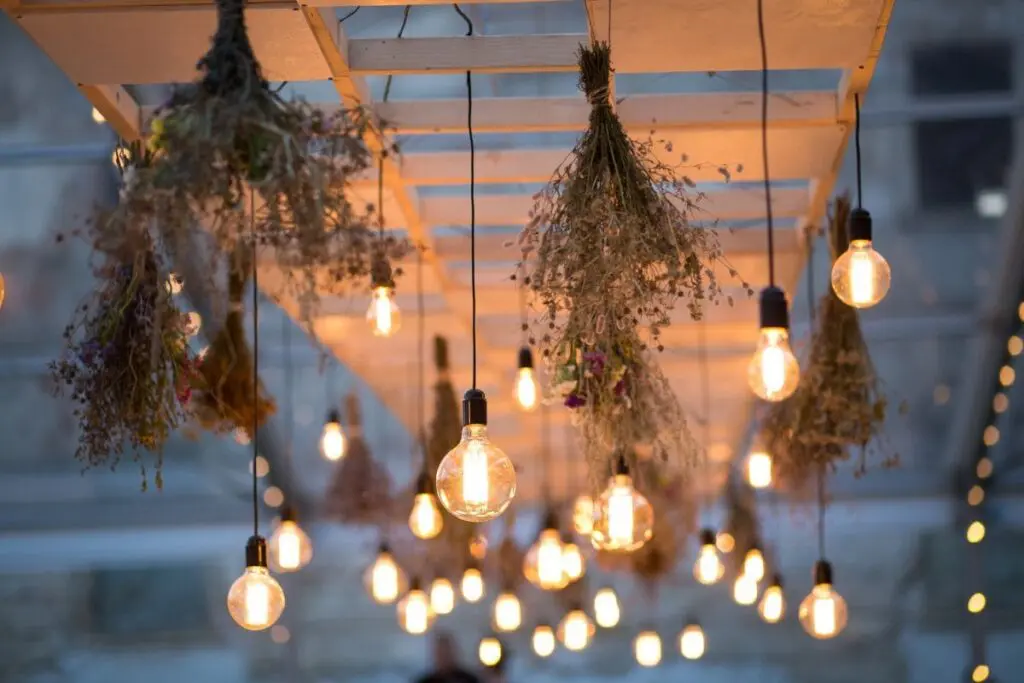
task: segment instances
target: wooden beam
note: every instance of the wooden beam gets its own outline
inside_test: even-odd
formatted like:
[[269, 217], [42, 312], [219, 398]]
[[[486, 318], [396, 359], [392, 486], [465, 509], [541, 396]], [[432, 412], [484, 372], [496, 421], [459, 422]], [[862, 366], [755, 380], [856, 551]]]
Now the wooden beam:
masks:
[[349, 41], [348, 61], [354, 73], [365, 75], [444, 73], [457, 73], [471, 70], [476, 73], [551, 72], [571, 72], [577, 69], [576, 52], [581, 42], [587, 42], [588, 38], [585, 34], [559, 35], [481, 36], [450, 38], [363, 39]]
[[77, 84], [78, 89], [82, 94], [100, 113], [115, 132], [124, 140], [133, 141], [140, 139], [142, 124], [142, 113], [138, 104], [134, 99], [121, 85], [91, 85]]

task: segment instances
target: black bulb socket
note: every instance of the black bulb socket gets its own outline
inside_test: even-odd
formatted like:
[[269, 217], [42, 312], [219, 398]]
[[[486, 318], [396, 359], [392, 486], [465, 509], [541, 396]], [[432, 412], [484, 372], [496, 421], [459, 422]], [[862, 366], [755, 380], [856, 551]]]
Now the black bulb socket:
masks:
[[371, 289], [376, 289], [382, 287], [394, 288], [395, 285], [392, 268], [389, 262], [386, 258], [377, 258], [371, 266]]
[[613, 475], [618, 476], [629, 475], [629, 470], [627, 461], [624, 453], [619, 453], [616, 458], [613, 469]]
[[573, 534], [571, 530], [566, 529], [562, 532], [561, 539], [563, 545], [575, 544], [575, 540]]
[[550, 530], [552, 529], [557, 530], [559, 527], [559, 521], [557, 513], [553, 507], [548, 507], [543, 520], [542, 529], [545, 530]]
[[266, 540], [262, 537], [258, 535], [253, 535], [248, 539], [245, 550], [245, 555], [246, 567], [257, 567], [268, 568], [268, 552]]
[[474, 425], [487, 425], [487, 407], [486, 398], [484, 392], [478, 389], [470, 389], [464, 395], [462, 406], [463, 426]]
[[411, 579], [409, 587], [409, 592], [413, 591], [422, 590], [422, 584], [420, 578], [417, 576]]
[[814, 566], [813, 573], [814, 585], [831, 585], [833, 582], [833, 570], [830, 562], [823, 560], [818, 560]]
[[327, 425], [332, 423], [340, 425], [341, 419], [340, 412], [336, 409], [331, 409], [328, 413], [326, 421]]
[[704, 528], [699, 533], [699, 541], [701, 546], [714, 545], [716, 544], [716, 536], [714, 531], [709, 528]]
[[297, 522], [297, 513], [293, 505], [289, 504], [284, 504], [281, 509], [280, 516], [280, 522]]
[[760, 294], [760, 329], [771, 328], [789, 329], [789, 316], [788, 305], [784, 291], [780, 287], [770, 286], [763, 289]]
[[378, 547], [378, 555], [383, 554], [390, 554], [390, 546], [386, 541], [382, 541]]
[[856, 241], [872, 241], [872, 218], [868, 211], [861, 208], [856, 208], [851, 211], [848, 226], [848, 237], [851, 242]]
[[532, 351], [528, 346], [522, 346], [518, 353], [518, 367], [520, 370], [525, 369], [534, 369], [534, 361]]
[[783, 583], [781, 575], [777, 573], [774, 573], [772, 579], [770, 586], [774, 587], [783, 588]]
[[434, 494], [434, 483], [431, 477], [426, 471], [422, 471], [418, 476], [417, 481], [416, 491], [418, 495], [425, 494]]

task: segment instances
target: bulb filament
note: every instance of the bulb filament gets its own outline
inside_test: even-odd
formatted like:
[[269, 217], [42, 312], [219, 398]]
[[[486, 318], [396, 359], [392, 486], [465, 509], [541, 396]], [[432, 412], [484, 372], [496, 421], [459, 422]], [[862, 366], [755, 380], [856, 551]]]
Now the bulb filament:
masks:
[[247, 623], [252, 626], [258, 626], [268, 624], [270, 620], [269, 610], [270, 596], [269, 589], [261, 582], [252, 582], [247, 585], [245, 597], [245, 614]]
[[468, 508], [472, 510], [484, 510], [487, 505], [489, 494], [488, 467], [488, 457], [481, 444], [475, 440], [471, 440], [468, 445], [463, 464], [462, 491], [463, 498]]

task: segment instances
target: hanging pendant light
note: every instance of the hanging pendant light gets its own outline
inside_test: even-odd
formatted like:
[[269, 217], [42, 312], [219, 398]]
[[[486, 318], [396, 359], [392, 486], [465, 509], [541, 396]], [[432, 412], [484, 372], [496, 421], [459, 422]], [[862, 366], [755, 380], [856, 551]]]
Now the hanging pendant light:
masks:
[[716, 545], [716, 538], [713, 530], [706, 528], [701, 530], [699, 537], [700, 548], [697, 559], [694, 565], [694, 576], [701, 583], [705, 585], [711, 585], [718, 582], [724, 574], [724, 564], [721, 560]]
[[455, 602], [455, 593], [453, 585], [447, 578], [437, 576], [431, 584], [430, 591], [430, 601], [431, 607], [436, 614], [441, 615], [445, 615], [449, 614], [454, 610]]
[[514, 466], [508, 456], [487, 438], [487, 404], [484, 392], [477, 388], [476, 301], [476, 256], [475, 241], [476, 219], [475, 194], [475, 148], [472, 124], [472, 74], [467, 70], [467, 123], [470, 147], [470, 215], [472, 342], [472, 387], [463, 397], [463, 428], [461, 440], [442, 460], [436, 475], [436, 488], [441, 502], [452, 515], [467, 522], [481, 523], [496, 518], [506, 510], [516, 493], [516, 475]]
[[567, 582], [571, 583], [577, 581], [585, 575], [586, 569], [586, 560], [579, 545], [575, 541], [570, 531], [564, 531], [562, 538], [562, 566]]
[[636, 661], [640, 666], [648, 668], [657, 666], [661, 662], [662, 654], [662, 645], [660, 636], [656, 631], [650, 630], [640, 631], [634, 641], [634, 653]]
[[531, 643], [533, 651], [540, 657], [545, 658], [553, 654], [556, 646], [555, 632], [549, 624], [539, 624], [535, 628], [532, 634]]
[[558, 529], [558, 518], [553, 508], [549, 507], [536, 540], [531, 546], [524, 557], [524, 575], [529, 582], [543, 590], [551, 591], [563, 589], [570, 581], [564, 570], [561, 535]]
[[478, 566], [474, 564], [467, 567], [464, 571], [460, 584], [460, 589], [464, 600], [469, 603], [474, 603], [478, 602], [484, 597], [485, 591], [485, 586], [482, 574]]
[[582, 651], [588, 646], [596, 628], [593, 623], [579, 604], [575, 604], [563, 618], [558, 627], [557, 636], [565, 648], [571, 651]]
[[610, 587], [605, 587], [600, 589], [595, 593], [594, 600], [594, 617], [597, 625], [603, 628], [612, 628], [619, 624], [621, 613], [620, 603], [614, 589]]
[[494, 636], [483, 637], [478, 646], [478, 656], [481, 663], [487, 667], [494, 667], [498, 665], [502, 658], [502, 646], [500, 640]]
[[855, 136], [857, 191], [857, 207], [851, 211], [847, 228], [848, 248], [833, 264], [831, 274], [832, 288], [836, 295], [847, 305], [857, 308], [868, 308], [877, 304], [886, 296], [891, 284], [891, 270], [886, 259], [872, 247], [872, 221], [870, 213], [862, 207], [862, 175], [860, 143], [860, 95], [855, 93]]
[[518, 359], [518, 366], [515, 384], [515, 395], [518, 406], [525, 411], [532, 411], [537, 407], [539, 394], [535, 373], [532, 350], [525, 345], [519, 350]]
[[820, 559], [814, 566], [814, 586], [809, 594], [800, 604], [798, 614], [799, 621], [807, 633], [817, 639], [830, 639], [840, 634], [845, 628], [847, 621], [847, 607], [845, 599], [833, 587], [833, 573], [831, 563]]
[[784, 291], [775, 285], [774, 252], [772, 203], [768, 153], [767, 128], [769, 94], [767, 52], [763, 14], [763, 0], [758, 0], [758, 24], [762, 63], [762, 87], [761, 118], [762, 150], [766, 212], [767, 249], [769, 270], [769, 286], [762, 290], [760, 296], [760, 334], [755, 353], [748, 366], [748, 382], [753, 392], [764, 400], [774, 402], [782, 401], [794, 392], [799, 382], [799, 364], [792, 352], [789, 342], [789, 319], [788, 304]]
[[366, 315], [366, 319], [374, 336], [389, 337], [396, 333], [401, 325], [400, 311], [394, 299], [395, 285], [391, 266], [384, 252], [384, 232], [383, 191], [384, 163], [385, 159], [383, 152], [379, 160], [378, 179], [378, 197], [379, 247], [381, 252], [371, 265], [371, 299]]
[[767, 623], [773, 624], [781, 621], [785, 614], [786, 605], [781, 578], [777, 573], [773, 578], [772, 582], [764, 592], [757, 608], [762, 619]]
[[409, 519], [409, 528], [416, 537], [425, 540], [436, 538], [440, 533], [443, 527], [443, 517], [440, 511], [437, 499], [433, 491], [433, 483], [429, 475], [422, 471], [417, 480], [417, 489]]
[[743, 566], [742, 573], [751, 579], [756, 583], [761, 581], [765, 575], [765, 562], [763, 553], [760, 547], [755, 543], [750, 548], [745, 556]]
[[511, 632], [516, 630], [522, 625], [522, 604], [513, 589], [507, 589], [498, 595], [493, 607], [492, 620], [493, 627], [499, 632]]
[[648, 500], [635, 489], [624, 455], [620, 454], [615, 461], [614, 475], [610, 478], [608, 486], [596, 502], [594, 513], [594, 524], [591, 536], [591, 541], [595, 548], [612, 552], [632, 552], [643, 546], [653, 535], [654, 511]]
[[680, 651], [683, 657], [690, 660], [695, 660], [699, 659], [704, 655], [706, 648], [706, 639], [705, 634], [700, 625], [694, 622], [688, 622], [680, 634]]
[[771, 486], [773, 479], [773, 461], [771, 455], [766, 451], [762, 449], [756, 449], [749, 453], [746, 460], [746, 468], [747, 480], [751, 487], [757, 489], [767, 488]]
[[336, 461], [344, 457], [346, 451], [347, 441], [341, 423], [340, 411], [333, 409], [329, 412], [325, 422], [321, 436], [320, 443], [320, 449], [324, 458], [330, 461]]
[[436, 617], [427, 594], [422, 588], [419, 578], [415, 577], [411, 582], [409, 590], [398, 603], [396, 608], [398, 620], [402, 629], [413, 635], [421, 635], [426, 633], [432, 625]]
[[757, 601], [758, 595], [758, 586], [757, 581], [744, 573], [740, 573], [735, 580], [733, 586], [733, 598], [736, 603], [742, 606], [747, 606], [752, 605]]
[[[252, 271], [253, 341], [253, 404], [252, 444], [253, 448], [251, 469], [252, 481], [253, 535], [248, 539], [245, 550], [245, 571], [231, 586], [227, 595], [227, 608], [233, 620], [244, 629], [257, 631], [269, 628], [279, 619], [285, 607], [285, 595], [279, 583], [269, 574], [266, 541], [259, 534], [259, 511], [257, 461], [258, 455], [258, 412], [254, 409], [258, 401], [258, 341], [258, 283], [255, 230], [252, 235], [253, 245]], [[250, 218], [254, 220], [254, 199], [250, 198]]]
[[576, 532], [582, 536], [589, 536], [593, 529], [594, 501], [590, 495], [585, 494], [581, 494], [574, 500], [573, 511], [573, 524]]
[[405, 583], [405, 575], [393, 556], [387, 543], [381, 543], [374, 561], [368, 568], [364, 576], [364, 581], [368, 591], [373, 600], [379, 604], [390, 604], [396, 601], [401, 594]]
[[291, 505], [282, 506], [281, 520], [271, 537], [269, 542], [270, 564], [277, 572], [294, 572], [306, 566], [312, 559], [313, 549], [311, 540], [298, 523], [294, 509]]

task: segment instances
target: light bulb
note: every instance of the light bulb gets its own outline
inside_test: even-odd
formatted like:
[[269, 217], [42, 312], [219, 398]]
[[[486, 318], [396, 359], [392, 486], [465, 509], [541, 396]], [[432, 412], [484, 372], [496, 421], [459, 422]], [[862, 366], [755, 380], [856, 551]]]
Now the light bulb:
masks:
[[588, 536], [592, 533], [593, 525], [594, 503], [592, 496], [581, 494], [574, 500], [573, 515], [573, 522], [576, 532], [582, 536]]
[[588, 646], [595, 630], [594, 625], [581, 607], [577, 606], [566, 614], [558, 626], [558, 638], [569, 651], [582, 651]]
[[733, 598], [737, 604], [745, 606], [752, 605], [757, 600], [758, 594], [758, 584], [753, 578], [745, 574], [741, 573], [735, 580], [733, 588]]
[[92, 107], [91, 117], [94, 123], [100, 124], [105, 122], [106, 120], [102, 113], [96, 107]]
[[534, 544], [530, 547], [524, 558], [524, 575], [530, 582], [543, 590], [560, 590], [568, 584], [569, 580], [563, 569], [563, 550], [559, 531], [555, 528], [545, 525]]
[[331, 410], [324, 425], [320, 441], [321, 452], [324, 458], [330, 461], [335, 461], [345, 456], [347, 441], [340, 422], [340, 415], [337, 410]]
[[422, 635], [428, 631], [436, 616], [431, 606], [430, 599], [422, 589], [418, 579], [413, 579], [409, 590], [398, 603], [397, 608], [398, 621], [402, 629], [413, 635]]
[[971, 678], [972, 683], [983, 683], [989, 680], [990, 672], [990, 667], [984, 664], [979, 664], [972, 669]]
[[634, 652], [637, 663], [644, 667], [652, 667], [656, 666], [660, 663], [662, 655], [662, 646], [660, 636], [655, 631], [643, 631], [637, 635], [634, 641]]
[[605, 587], [596, 592], [594, 598], [594, 615], [596, 623], [603, 628], [611, 628], [615, 626], [619, 623], [621, 615], [620, 605], [616, 594], [613, 589], [609, 587]]
[[763, 579], [765, 572], [765, 563], [762, 551], [755, 545], [749, 549], [744, 559], [744, 563], [742, 573], [751, 579], [756, 583]]
[[571, 583], [576, 581], [583, 577], [586, 571], [586, 561], [579, 546], [574, 541], [571, 534], [566, 534], [562, 540], [562, 568], [567, 581]]
[[267, 568], [267, 546], [265, 540], [257, 535], [249, 539], [246, 548], [246, 567], [243, 573], [231, 586], [227, 595], [227, 608], [232, 618], [238, 625], [247, 630], [256, 631], [267, 629], [279, 619], [285, 607], [285, 595], [280, 585], [270, 574]]
[[481, 600], [484, 596], [485, 588], [483, 578], [479, 569], [475, 567], [469, 567], [465, 571], [461, 580], [460, 588], [463, 598], [469, 603], [475, 603]]
[[706, 640], [705, 635], [701, 627], [695, 623], [689, 623], [684, 628], [680, 635], [680, 651], [683, 657], [690, 660], [700, 659], [704, 655], [706, 648]]
[[507, 509], [516, 492], [516, 473], [512, 462], [502, 450], [491, 443], [487, 437], [486, 420], [486, 402], [483, 392], [476, 390], [469, 390], [463, 400], [464, 425], [461, 440], [443, 459], [438, 469], [436, 479], [436, 489], [441, 502], [452, 515], [467, 522], [484, 522], [497, 517]]
[[986, 532], [985, 525], [980, 521], [974, 521], [968, 527], [966, 535], [968, 542], [973, 543], [979, 543], [984, 539]]
[[439, 508], [438, 501], [432, 489], [432, 482], [428, 474], [424, 472], [419, 475], [416, 493], [408, 521], [411, 532], [418, 538], [425, 540], [433, 539], [439, 535], [443, 527], [443, 518]]
[[765, 622], [772, 624], [779, 622], [784, 617], [786, 605], [780, 576], [775, 576], [771, 584], [764, 592], [758, 606], [758, 610], [761, 617]]
[[515, 395], [518, 406], [525, 411], [532, 411], [538, 405], [538, 389], [535, 375], [532, 352], [529, 347], [522, 347], [519, 352], [518, 366], [515, 383]]
[[311, 540], [295, 520], [293, 511], [287, 509], [282, 512], [282, 519], [269, 540], [270, 562], [275, 571], [284, 572], [294, 572], [306, 566], [312, 559], [313, 549]]
[[694, 576], [701, 583], [705, 585], [711, 585], [720, 580], [724, 573], [724, 566], [717, 551], [715, 533], [710, 529], [703, 529], [700, 533], [700, 547], [694, 567]]
[[441, 615], [445, 615], [449, 614], [453, 611], [455, 603], [455, 592], [452, 584], [447, 578], [439, 577], [432, 582], [430, 589], [430, 601], [431, 607], [436, 614]]
[[389, 604], [397, 600], [402, 591], [405, 580], [404, 574], [391, 554], [387, 544], [382, 544], [374, 561], [367, 570], [365, 578], [368, 590], [374, 601], [380, 604]]
[[755, 451], [749, 454], [746, 464], [747, 476], [750, 486], [756, 489], [767, 488], [772, 484], [773, 477], [772, 468], [773, 462], [769, 453], [762, 451]]
[[816, 639], [828, 639], [836, 636], [845, 628], [847, 621], [847, 606], [845, 601], [833, 587], [831, 564], [820, 560], [814, 567], [815, 584], [811, 592], [800, 604], [798, 614], [800, 622], [807, 633]]
[[748, 383], [753, 392], [764, 400], [774, 402], [782, 401], [794, 392], [799, 382], [800, 369], [799, 364], [789, 345], [789, 316], [788, 305], [784, 292], [777, 287], [771, 286], [762, 290], [760, 297], [760, 333], [756, 350], [748, 366]]
[[394, 288], [389, 286], [377, 286], [372, 289], [371, 300], [366, 315], [366, 319], [374, 336], [383, 337], [389, 337], [400, 329], [401, 317], [399, 309], [394, 300]]
[[486, 666], [491, 667], [496, 666], [500, 661], [502, 657], [502, 647], [500, 641], [494, 637], [486, 637], [480, 640], [478, 651], [479, 661]]
[[598, 549], [615, 552], [631, 552], [641, 547], [653, 534], [654, 511], [647, 498], [635, 490], [632, 479], [628, 474], [624, 458], [620, 456], [616, 465], [616, 473], [609, 481], [609, 485], [595, 503], [594, 518], [594, 526], [591, 535], [592, 544]]
[[550, 625], [542, 624], [535, 627], [531, 639], [533, 651], [540, 657], [545, 658], [551, 655], [555, 649], [556, 643], [554, 631]]
[[847, 305], [857, 308], [866, 308], [874, 306], [886, 296], [891, 284], [891, 270], [886, 260], [872, 247], [871, 234], [872, 229], [870, 213], [862, 209], [854, 209], [851, 213], [848, 227], [850, 242], [848, 249], [836, 259], [832, 267], [831, 278], [833, 292]]
[[509, 632], [517, 630], [520, 626], [522, 622], [522, 609], [520, 601], [514, 592], [508, 591], [503, 591], [495, 601], [493, 609], [493, 625], [495, 629], [500, 632]]

